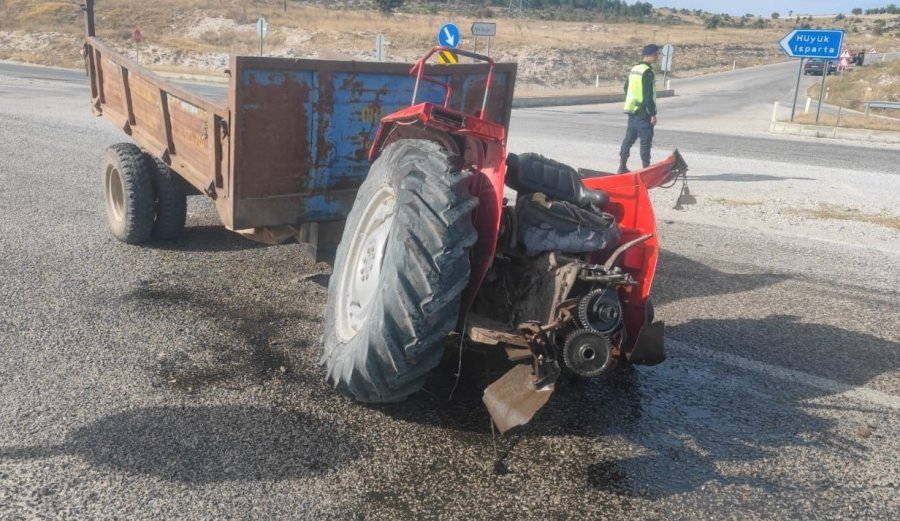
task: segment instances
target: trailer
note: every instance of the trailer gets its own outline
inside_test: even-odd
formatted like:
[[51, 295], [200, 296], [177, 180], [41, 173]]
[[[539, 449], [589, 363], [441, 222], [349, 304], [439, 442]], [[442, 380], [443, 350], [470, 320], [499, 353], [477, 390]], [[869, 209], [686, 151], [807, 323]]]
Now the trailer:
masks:
[[[165, 79], [114, 50], [95, 36], [93, 1], [85, 3], [86, 18], [85, 63], [90, 82], [92, 111], [121, 129], [136, 144], [122, 143], [109, 148], [103, 170], [104, 194], [110, 226], [117, 237], [129, 243], [176, 238], [184, 224], [185, 195], [205, 195], [213, 199], [220, 220], [226, 228], [262, 240], [295, 236], [319, 261], [332, 259], [347, 215], [369, 168], [369, 154], [382, 118], [410, 105], [416, 84], [408, 64], [231, 56], [227, 97], [202, 96]], [[424, 73], [452, 88], [450, 103], [475, 113], [483, 105], [487, 71], [477, 64], [428, 65]], [[509, 122], [517, 65], [497, 64], [484, 118], [506, 127]], [[416, 94], [419, 100], [443, 103], [445, 91], [439, 83], [424, 82]]]

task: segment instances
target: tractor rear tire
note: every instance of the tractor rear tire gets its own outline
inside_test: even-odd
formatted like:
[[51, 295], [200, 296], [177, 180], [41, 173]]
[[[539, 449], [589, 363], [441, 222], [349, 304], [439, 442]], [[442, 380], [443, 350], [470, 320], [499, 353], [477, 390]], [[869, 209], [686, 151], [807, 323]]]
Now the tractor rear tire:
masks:
[[138, 244], [147, 241], [151, 236], [153, 230], [155, 211], [154, 207], [155, 199], [153, 187], [153, 179], [155, 168], [152, 160], [136, 145], [129, 143], [118, 143], [109, 147], [104, 156], [102, 171], [103, 194], [108, 223], [114, 236], [125, 243]]
[[156, 196], [155, 207], [155, 219], [152, 232], [154, 238], [162, 240], [172, 240], [179, 236], [184, 228], [186, 220], [187, 197], [185, 193], [184, 182], [178, 174], [162, 161], [149, 154], [145, 154], [155, 167], [152, 175], [154, 191]]
[[445, 338], [458, 326], [462, 294], [470, 279], [469, 251], [478, 238], [471, 219], [478, 200], [469, 193], [470, 174], [460, 170], [458, 158], [433, 141], [402, 139], [388, 146], [373, 164], [357, 195], [338, 248], [329, 288], [321, 362], [329, 380], [340, 392], [362, 402], [379, 403], [400, 401], [422, 388], [429, 373], [441, 360]]

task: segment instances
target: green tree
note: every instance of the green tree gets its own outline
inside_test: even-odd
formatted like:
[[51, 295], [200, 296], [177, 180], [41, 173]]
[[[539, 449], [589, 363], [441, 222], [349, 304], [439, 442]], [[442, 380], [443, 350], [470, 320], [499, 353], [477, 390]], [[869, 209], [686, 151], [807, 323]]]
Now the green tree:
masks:
[[777, 19], [781, 16], [780, 15], [778, 12], [774, 12], [771, 14], [771, 18], [773, 19]]
[[856, 7], [858, 8], [853, 8], [851, 12], [854, 15], [861, 15], [863, 12], [863, 10], [864, 9]]

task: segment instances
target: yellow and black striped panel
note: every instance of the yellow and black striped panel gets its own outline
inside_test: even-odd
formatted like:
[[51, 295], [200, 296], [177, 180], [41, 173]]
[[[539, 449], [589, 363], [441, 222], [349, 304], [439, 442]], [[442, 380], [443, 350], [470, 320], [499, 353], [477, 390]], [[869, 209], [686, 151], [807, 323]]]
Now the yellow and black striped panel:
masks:
[[458, 56], [454, 53], [450, 51], [445, 50], [438, 52], [437, 59], [440, 64], [458, 64]]

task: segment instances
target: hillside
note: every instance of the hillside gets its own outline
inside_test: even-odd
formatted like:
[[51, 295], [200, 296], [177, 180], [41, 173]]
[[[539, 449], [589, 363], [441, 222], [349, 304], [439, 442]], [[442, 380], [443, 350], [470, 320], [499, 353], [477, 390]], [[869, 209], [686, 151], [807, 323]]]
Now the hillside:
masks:
[[[876, 62], [867, 64], [863, 67], [856, 67], [839, 75], [833, 75], [828, 77], [825, 84], [827, 90], [829, 103], [860, 111], [865, 111], [865, 103], [869, 101], [879, 101], [900, 102], [900, 59], [883, 63]], [[819, 85], [817, 82], [808, 89], [807, 95], [818, 99]], [[900, 116], [896, 111], [887, 111], [894, 116]]]
[[[268, 56], [315, 57], [338, 53], [360, 60], [373, 60], [375, 34], [385, 34], [387, 60], [410, 62], [434, 44], [439, 26], [450, 20], [463, 28], [463, 48], [473, 47], [467, 29], [475, 19], [496, 22], [498, 34], [491, 45], [494, 58], [520, 63], [520, 87], [534, 89], [591, 86], [599, 75], [603, 84], [619, 83], [628, 64], [637, 59], [640, 47], [649, 41], [676, 45], [675, 77], [785, 60], [776, 44], [799, 20], [720, 16], [696, 11], [651, 8], [650, 15], [637, 18], [614, 13], [566, 9], [527, 11], [524, 17], [509, 18], [506, 9], [469, 8], [461, 14], [441, 11], [445, 3], [411, 2], [401, 11], [387, 15], [371, 8], [371, 2], [289, 2], [284, 12], [282, 0], [160, 0], [153, 2], [118, 0], [97, 0], [97, 33], [112, 45], [133, 55], [132, 31], [137, 27], [142, 31], [141, 62], [157, 68], [216, 73], [227, 67], [229, 53], [258, 54], [255, 21], [262, 15], [270, 22], [264, 51]], [[81, 66], [80, 43], [82, 24], [79, 2], [72, 0], [44, 1], [0, 0], [0, 59], [74, 67]], [[900, 16], [874, 15], [840, 19], [804, 18], [798, 22], [809, 26], [846, 27], [849, 45], [883, 50], [900, 49]]]

